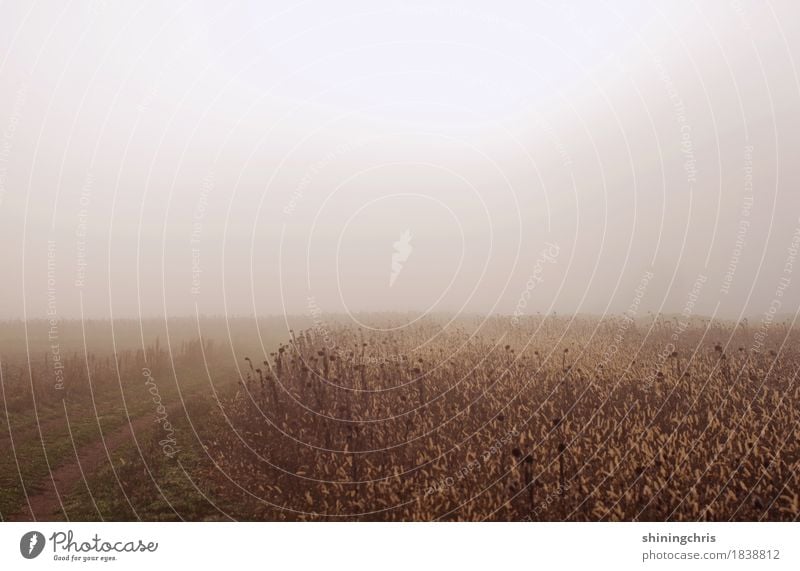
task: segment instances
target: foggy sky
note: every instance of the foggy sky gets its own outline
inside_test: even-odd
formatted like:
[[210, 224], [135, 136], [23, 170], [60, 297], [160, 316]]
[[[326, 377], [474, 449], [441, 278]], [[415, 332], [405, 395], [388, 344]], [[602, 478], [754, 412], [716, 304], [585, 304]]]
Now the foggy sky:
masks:
[[641, 311], [682, 312], [694, 290], [692, 313], [730, 318], [759, 316], [777, 304], [779, 313], [795, 313], [800, 303], [800, 261], [793, 261], [793, 238], [800, 240], [800, 89], [795, 58], [800, 52], [800, 9], [791, 2], [633, 2], [573, 2], [570, 9], [545, 2], [312, 2], [140, 4], [95, 1], [67, 4], [4, 3], [0, 29], [0, 319], [43, 317], [143, 317], [169, 315], [397, 311], [620, 313], [630, 307], [643, 276], [652, 275], [641, 298]]

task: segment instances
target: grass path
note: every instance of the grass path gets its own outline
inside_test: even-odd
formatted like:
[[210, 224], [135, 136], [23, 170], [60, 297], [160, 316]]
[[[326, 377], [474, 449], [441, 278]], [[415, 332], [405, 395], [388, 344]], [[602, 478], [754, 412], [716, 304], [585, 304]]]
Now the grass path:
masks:
[[[27, 490], [28, 497], [22, 510], [8, 517], [9, 521], [44, 521], [68, 519], [62, 505], [62, 499], [81, 485], [87, 486], [86, 480], [103, 467], [109, 465], [109, 456], [115, 450], [133, 441], [135, 434], [140, 441], [145, 433], [153, 427], [153, 415], [145, 414], [105, 434], [100, 438], [75, 450], [73, 455], [69, 456], [47, 476], [35, 485], [35, 491]], [[88, 493], [91, 497], [91, 488]]]

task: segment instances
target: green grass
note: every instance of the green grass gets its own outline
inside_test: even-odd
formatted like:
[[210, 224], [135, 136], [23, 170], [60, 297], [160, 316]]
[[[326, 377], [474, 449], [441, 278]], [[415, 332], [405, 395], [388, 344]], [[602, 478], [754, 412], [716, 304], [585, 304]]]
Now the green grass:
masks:
[[[65, 500], [65, 508], [71, 520], [89, 520], [102, 518], [106, 520], [134, 520], [138, 518], [147, 521], [174, 521], [182, 519], [192, 521], [227, 519], [203, 495], [213, 495], [209, 480], [203, 476], [209, 468], [205, 454], [184, 417], [176, 417], [175, 431], [181, 450], [173, 459], [163, 454], [158, 441], [162, 436], [156, 424], [149, 434], [141, 437], [142, 453], [131, 443], [117, 449], [112, 455], [113, 466], [106, 464], [88, 479], [88, 488], [81, 484]], [[204, 420], [211, 417], [212, 399], [193, 397], [190, 406], [190, 416], [195, 422], [195, 429], [202, 430], [201, 439], [210, 436], [218, 427]], [[230, 498], [225, 498], [225, 509], [230, 508]], [[121, 490], [116, 478], [120, 480], [125, 493]]]
[[[49, 481], [48, 461], [51, 469], [75, 461], [75, 451], [100, 439], [102, 434], [107, 435], [133, 419], [146, 415], [155, 417], [156, 406], [143, 384], [137, 380], [124, 382], [125, 406], [118, 386], [107, 384], [95, 392], [96, 412], [88, 393], [66, 399], [69, 427], [64, 414], [64, 406], [61, 401], [42, 404], [37, 412], [41, 435], [37, 427], [37, 418], [33, 414], [16, 411], [6, 416], [0, 411], [0, 439], [8, 450], [7, 454], [0, 455], [0, 513], [5, 519], [21, 510], [25, 504], [25, 494], [37, 494]], [[102, 513], [114, 519], [133, 519], [134, 515], [120, 492], [112, 471], [106, 459], [103, 469], [94, 474], [87, 474], [93, 493], [109, 489], [107, 494], [101, 493], [97, 501]], [[74, 516], [70, 513], [70, 519], [97, 519], [98, 515], [82, 481], [72, 490], [60, 490], [65, 505], [84, 505]], [[187, 400], [203, 402], [204, 383], [196, 380], [205, 378], [204, 373], [185, 371], [180, 374], [184, 396]], [[165, 370], [159, 381], [159, 392], [165, 405], [179, 406], [179, 397], [175, 385]], [[132, 444], [112, 453], [112, 459], [130, 448], [122, 457], [132, 464], [131, 457], [138, 454]], [[130, 475], [132, 481], [145, 481], [153, 486], [142, 465], [138, 473]], [[160, 459], [164, 456], [159, 449], [149, 451], [150, 458]], [[154, 423], [147, 433], [156, 435], [161, 426]], [[14, 446], [13, 454], [7, 430], [10, 422]], [[184, 413], [172, 413], [170, 420], [177, 422]], [[137, 438], [141, 441], [149, 437], [137, 430]], [[24, 492], [20, 482], [20, 471], [25, 485]], [[78, 500], [73, 501], [72, 496], [78, 492]], [[119, 506], [115, 496], [123, 502]], [[189, 438], [188, 425], [185, 430]]]

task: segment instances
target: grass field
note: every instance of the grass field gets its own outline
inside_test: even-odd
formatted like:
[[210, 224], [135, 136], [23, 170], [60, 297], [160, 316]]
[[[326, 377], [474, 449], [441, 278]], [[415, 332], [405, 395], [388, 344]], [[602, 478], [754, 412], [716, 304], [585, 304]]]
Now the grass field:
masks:
[[[666, 316], [623, 317], [425, 318], [411, 326], [390, 331], [354, 328], [335, 316], [310, 318], [265, 320], [219, 319], [131, 322], [60, 323], [55, 353], [43, 322], [0, 324], [3, 407], [0, 411], [0, 513], [3, 519], [141, 520], [795, 520], [800, 512], [798, 484], [798, 335], [787, 322], [750, 325]], [[372, 316], [373, 324], [397, 324], [402, 315]]]

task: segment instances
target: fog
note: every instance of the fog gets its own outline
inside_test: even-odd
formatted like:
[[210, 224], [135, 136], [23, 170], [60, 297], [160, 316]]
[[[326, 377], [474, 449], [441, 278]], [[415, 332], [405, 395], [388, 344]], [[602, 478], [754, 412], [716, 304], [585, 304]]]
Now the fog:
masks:
[[95, 1], [62, 5], [5, 3], [0, 24], [0, 250], [2, 257], [0, 319], [345, 313], [369, 326], [359, 315], [374, 311], [493, 313], [622, 313], [639, 299], [639, 311], [681, 312], [730, 318], [797, 312], [800, 299], [795, 249], [800, 239], [800, 85], [794, 57], [800, 48], [797, 8], [792, 2], [573, 3], [567, 8], [548, 3], [309, 2], [141, 4]]

